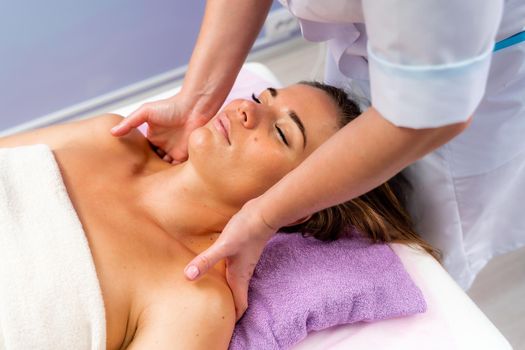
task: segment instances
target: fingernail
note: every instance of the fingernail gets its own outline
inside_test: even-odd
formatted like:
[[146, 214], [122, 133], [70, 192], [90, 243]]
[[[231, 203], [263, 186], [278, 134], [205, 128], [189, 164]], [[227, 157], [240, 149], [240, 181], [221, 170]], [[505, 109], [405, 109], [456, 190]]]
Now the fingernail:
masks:
[[198, 276], [199, 272], [198, 268], [195, 266], [193, 265], [189, 267], [186, 272], [186, 276], [191, 279], [194, 279]]
[[120, 129], [120, 125], [118, 125], [114, 126], [112, 129], [111, 127], [111, 132], [116, 132]]

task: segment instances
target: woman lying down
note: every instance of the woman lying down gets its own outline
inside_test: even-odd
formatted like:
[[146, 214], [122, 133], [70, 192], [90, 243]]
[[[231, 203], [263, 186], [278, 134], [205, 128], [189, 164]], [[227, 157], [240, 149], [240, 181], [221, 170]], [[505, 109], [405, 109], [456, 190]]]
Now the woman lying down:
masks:
[[[231, 217], [249, 200], [261, 194], [301, 162], [340, 128], [360, 114], [357, 106], [340, 90], [317, 83], [301, 83], [282, 89], [268, 89], [253, 100], [234, 100], [208, 123], [191, 134], [189, 141], [189, 160], [174, 166], [162, 161], [141, 133], [136, 131], [123, 138], [113, 138], [108, 131], [122, 119], [116, 115], [106, 115], [51, 127], [0, 139], [0, 319], [0, 348], [153, 349], [227, 349], [235, 323], [234, 302], [224, 275], [224, 265], [218, 264], [213, 271], [197, 282], [186, 281], [182, 270], [189, 261], [212, 244]], [[341, 227], [352, 224], [376, 241], [415, 242], [434, 253], [412, 230], [409, 219], [396, 196], [396, 187], [387, 183], [360, 198], [316, 214], [303, 223], [293, 225], [293, 230], [312, 230], [314, 237], [325, 240], [337, 239]], [[297, 117], [292, 119], [284, 110], [294, 110]]]

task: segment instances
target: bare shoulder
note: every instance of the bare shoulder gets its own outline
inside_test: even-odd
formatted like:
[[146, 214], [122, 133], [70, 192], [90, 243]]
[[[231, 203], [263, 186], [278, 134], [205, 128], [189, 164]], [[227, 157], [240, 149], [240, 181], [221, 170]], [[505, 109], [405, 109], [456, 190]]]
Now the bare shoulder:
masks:
[[117, 124], [125, 118], [121, 115], [112, 113], [106, 113], [84, 120], [87, 121], [96, 121], [99, 125], [111, 128], [113, 126]]
[[[85, 119], [72, 121], [43, 128], [28, 131], [0, 138], [0, 147], [13, 147], [41, 143], [49, 145], [53, 149], [57, 149], [66, 146], [86, 144], [95, 145], [98, 143], [104, 144], [116, 140], [110, 133], [110, 128], [122, 120], [122, 116], [115, 114], [104, 114], [98, 116]], [[134, 130], [127, 139], [136, 139], [138, 131]]]
[[147, 142], [144, 136], [136, 129], [131, 130], [130, 134], [120, 137], [115, 137], [110, 133], [110, 129], [119, 123], [124, 118], [120, 115], [116, 114], [104, 114], [84, 120], [83, 123], [76, 126], [77, 131], [81, 130], [82, 134], [81, 140], [88, 143], [93, 147], [101, 146], [102, 147], [106, 147], [109, 145], [118, 149], [120, 144], [122, 149], [128, 151], [135, 148], [144, 148]]
[[215, 276], [205, 276], [197, 282], [184, 281], [182, 287], [165, 289], [154, 293], [155, 297], [146, 306], [139, 319], [136, 333], [129, 349], [150, 349], [153, 345], [157, 349], [171, 349], [175, 347], [187, 349], [227, 349], [232, 335], [235, 322], [235, 312], [232, 294], [226, 282], [223, 278]]
[[92, 117], [79, 121], [79, 127], [83, 127], [87, 128], [92, 132], [96, 134], [110, 135], [110, 129], [124, 119], [124, 117], [117, 114], [107, 113], [93, 117]]

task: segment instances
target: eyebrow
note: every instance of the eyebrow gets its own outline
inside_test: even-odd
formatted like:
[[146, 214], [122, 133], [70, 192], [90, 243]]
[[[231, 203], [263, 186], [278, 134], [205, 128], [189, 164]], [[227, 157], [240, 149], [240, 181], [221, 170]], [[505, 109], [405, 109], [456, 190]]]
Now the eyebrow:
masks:
[[[291, 119], [292, 119], [299, 129], [303, 137], [303, 149], [306, 147], [307, 143], [307, 139], [304, 125], [302, 121], [295, 111], [289, 109], [288, 114]], [[278, 92], [275, 88], [269, 87], [267, 89], [272, 97], [275, 98], [278, 96]]]

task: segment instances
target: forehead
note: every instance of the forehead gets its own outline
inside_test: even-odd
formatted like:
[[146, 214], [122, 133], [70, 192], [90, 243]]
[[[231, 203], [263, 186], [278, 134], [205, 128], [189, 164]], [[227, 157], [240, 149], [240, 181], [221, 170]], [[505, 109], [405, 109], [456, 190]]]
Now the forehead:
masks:
[[[316, 148], [323, 142], [337, 131], [338, 119], [340, 112], [334, 100], [324, 91], [318, 88], [302, 84], [295, 84], [282, 89], [278, 89], [277, 97], [274, 98], [276, 104], [284, 111], [288, 111], [293, 110], [303, 122], [306, 130], [308, 141], [308, 148]], [[269, 93], [266, 89], [265, 94]]]

